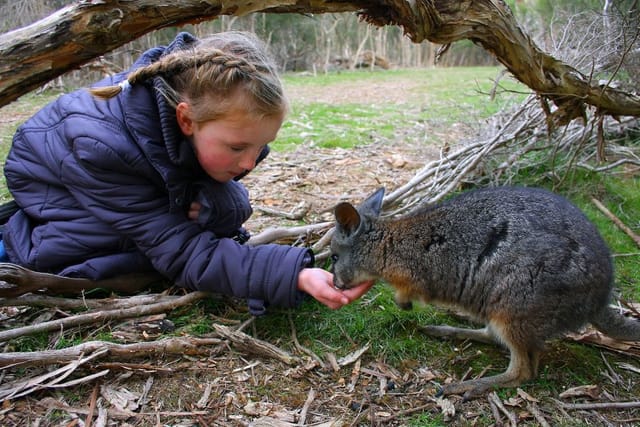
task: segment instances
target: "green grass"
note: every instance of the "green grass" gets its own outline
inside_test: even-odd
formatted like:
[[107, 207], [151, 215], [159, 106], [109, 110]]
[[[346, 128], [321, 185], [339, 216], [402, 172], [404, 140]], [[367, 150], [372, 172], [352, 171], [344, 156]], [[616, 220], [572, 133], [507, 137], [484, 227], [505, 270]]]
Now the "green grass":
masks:
[[284, 124], [274, 145], [274, 149], [281, 151], [289, 151], [304, 143], [313, 142], [315, 146], [326, 148], [352, 148], [355, 143], [367, 142], [376, 138], [392, 138], [395, 130], [393, 123], [403, 119], [401, 113], [395, 109], [376, 106], [367, 108], [355, 104], [343, 105], [332, 105], [313, 103], [297, 109]]
[[272, 148], [288, 152], [301, 143], [311, 143], [316, 147], [331, 148], [336, 147], [349, 148], [381, 139], [393, 140], [399, 130], [410, 128], [417, 122], [426, 122], [436, 126], [449, 126], [455, 123], [486, 119], [506, 106], [524, 98], [523, 86], [511, 79], [505, 78], [500, 81], [494, 98], [490, 100], [487, 94], [493, 90], [500, 71], [497, 67], [465, 67], [454, 69], [426, 69], [361, 71], [343, 72], [316, 76], [302, 75], [285, 75], [283, 80], [286, 88], [294, 88], [298, 86], [323, 88], [328, 85], [347, 85], [351, 82], [370, 82], [399, 81], [411, 86], [408, 99], [402, 102], [370, 103], [365, 93], [351, 102], [335, 105], [310, 101], [305, 103], [294, 100], [290, 114]]

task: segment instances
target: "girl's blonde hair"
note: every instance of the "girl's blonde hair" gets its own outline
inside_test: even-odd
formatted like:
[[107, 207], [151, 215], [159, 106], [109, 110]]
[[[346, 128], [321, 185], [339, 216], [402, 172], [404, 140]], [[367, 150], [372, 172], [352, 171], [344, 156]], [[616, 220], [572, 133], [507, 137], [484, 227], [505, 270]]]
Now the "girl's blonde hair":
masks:
[[193, 121], [200, 122], [222, 118], [240, 107], [247, 113], [259, 117], [285, 115], [288, 106], [276, 68], [263, 43], [254, 34], [238, 31], [230, 31], [215, 34], [197, 41], [191, 47], [164, 55], [157, 61], [135, 70], [128, 75], [125, 84], [93, 88], [89, 91], [96, 97], [107, 99], [114, 97], [127, 85], [133, 85], [158, 76], [163, 80], [162, 94], [174, 108], [181, 102], [189, 102]]

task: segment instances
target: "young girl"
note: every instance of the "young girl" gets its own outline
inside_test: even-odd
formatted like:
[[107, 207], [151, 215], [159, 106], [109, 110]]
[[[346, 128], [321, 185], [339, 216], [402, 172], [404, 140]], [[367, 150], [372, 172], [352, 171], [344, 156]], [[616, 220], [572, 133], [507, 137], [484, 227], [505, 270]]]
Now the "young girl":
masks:
[[156, 271], [178, 285], [189, 289], [216, 292], [247, 299], [253, 314], [263, 313], [266, 306], [295, 307], [306, 292], [334, 310], [356, 299], [370, 288], [370, 282], [349, 291], [336, 291], [331, 273], [313, 266], [313, 255], [309, 249], [273, 244], [254, 246], [242, 245], [247, 237], [242, 225], [252, 213], [247, 191], [238, 181], [268, 155], [268, 143], [275, 139], [288, 108], [277, 72], [263, 45], [251, 34], [228, 31], [199, 40], [187, 33], [180, 33], [171, 44], [147, 50], [129, 70], [100, 81], [90, 90], [80, 90], [63, 96], [42, 109], [17, 130], [4, 169], [7, 184], [20, 209], [5, 225], [2, 238], [9, 262], [37, 271], [98, 280], [130, 273]]

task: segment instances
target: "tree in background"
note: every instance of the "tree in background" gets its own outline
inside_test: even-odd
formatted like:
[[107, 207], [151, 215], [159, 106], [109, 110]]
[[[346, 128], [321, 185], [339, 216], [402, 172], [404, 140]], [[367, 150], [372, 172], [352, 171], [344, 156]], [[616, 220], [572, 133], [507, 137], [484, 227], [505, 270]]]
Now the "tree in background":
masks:
[[537, 44], [555, 57], [562, 60], [575, 68], [591, 74], [594, 79], [615, 80], [615, 84], [632, 90], [640, 84], [640, 50], [637, 46], [640, 29], [640, 13], [637, 0], [510, 0], [508, 2], [521, 24], [529, 34], [533, 35]]
[[[70, 85], [80, 85], [99, 78], [99, 73], [112, 72], [128, 68], [139, 53], [152, 46], [168, 43], [177, 31], [186, 30], [201, 36], [208, 33], [236, 29], [253, 31], [266, 40], [283, 71], [327, 72], [339, 68], [354, 68], [364, 51], [378, 56], [398, 67], [427, 67], [435, 65], [439, 46], [431, 43], [412, 43], [396, 25], [374, 28], [362, 22], [353, 13], [312, 15], [255, 13], [242, 17], [226, 16], [196, 25], [154, 31], [104, 56], [101, 60], [79, 72], [68, 73], [64, 78]], [[537, 43], [556, 57], [581, 70], [593, 70], [599, 77], [606, 78], [615, 72], [616, 78], [637, 86], [639, 82], [640, 50], [629, 48], [637, 36], [638, 18], [635, 0], [612, 1], [608, 0], [506, 0], [519, 21]], [[26, 0], [20, 1], [0, 0], [0, 14], [7, 18], [0, 22], [0, 31], [4, 32], [27, 25], [52, 13], [73, 2], [72, 0]], [[438, 66], [463, 66], [496, 64], [491, 55], [467, 39], [454, 44], [438, 62]]]

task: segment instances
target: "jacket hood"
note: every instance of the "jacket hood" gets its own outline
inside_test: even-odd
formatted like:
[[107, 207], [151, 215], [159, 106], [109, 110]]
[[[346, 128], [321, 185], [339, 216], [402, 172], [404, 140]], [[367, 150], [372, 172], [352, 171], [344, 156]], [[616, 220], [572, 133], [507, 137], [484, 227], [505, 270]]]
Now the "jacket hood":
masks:
[[[162, 96], [166, 83], [158, 76], [147, 82], [136, 84], [126, 88], [118, 98], [126, 126], [141, 150], [163, 179], [171, 198], [171, 210], [176, 211], [184, 208], [184, 203], [189, 197], [188, 190], [182, 183], [205, 178], [206, 174], [199, 164], [191, 142], [182, 133], [177, 124], [175, 108]], [[148, 50], [135, 62], [131, 69], [115, 77], [113, 83], [117, 84], [125, 79], [126, 75], [137, 68], [151, 64], [167, 54], [190, 47], [198, 40], [188, 33], [182, 32], [166, 47], [156, 47]]]

